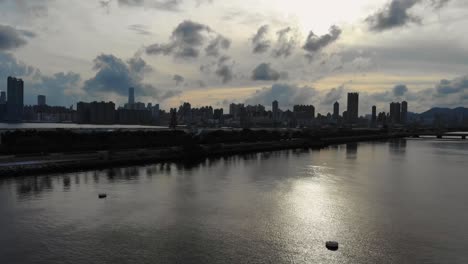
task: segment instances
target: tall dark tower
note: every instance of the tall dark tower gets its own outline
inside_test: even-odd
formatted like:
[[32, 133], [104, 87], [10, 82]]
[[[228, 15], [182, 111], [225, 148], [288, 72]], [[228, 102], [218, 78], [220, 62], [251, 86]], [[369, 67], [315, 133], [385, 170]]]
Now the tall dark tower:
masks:
[[359, 112], [358, 113], [359, 105], [359, 93], [348, 93], [348, 97], [347, 114], [347, 120], [349, 124], [355, 124], [358, 122]]
[[24, 96], [24, 84], [23, 80], [12, 77], [8, 77], [7, 86], [7, 121], [14, 122], [21, 122], [23, 118]]
[[376, 125], [377, 117], [377, 112], [375, 104], [373, 107], [372, 105], [372, 113], [371, 122], [372, 126], [375, 126]]
[[339, 116], [339, 104], [340, 103], [336, 102], [334, 104], [333, 110], [334, 108], [333, 113], [333, 119], [338, 120]]
[[408, 108], [408, 103], [405, 101], [404, 100], [401, 104], [401, 123], [403, 124], [407, 124]]
[[0, 104], [6, 104], [7, 100], [6, 96], [6, 92], [5, 91], [1, 91], [0, 100]]
[[277, 102], [276, 100], [272, 102], [272, 113], [273, 121], [277, 121], [279, 117], [279, 107], [278, 100]]
[[45, 106], [46, 104], [46, 96], [44, 95], [38, 95], [37, 100], [37, 105], [40, 106]]
[[390, 105], [390, 119], [393, 124], [399, 124], [401, 121], [401, 104], [398, 102], [392, 102]]
[[131, 105], [133, 105], [135, 102], [134, 88], [132, 87], [130, 87], [129, 90], [128, 104]]

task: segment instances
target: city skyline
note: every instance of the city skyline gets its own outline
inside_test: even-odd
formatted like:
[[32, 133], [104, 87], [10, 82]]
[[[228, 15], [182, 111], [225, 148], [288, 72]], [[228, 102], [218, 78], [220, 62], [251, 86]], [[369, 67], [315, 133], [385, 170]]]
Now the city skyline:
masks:
[[[420, 0], [416, 1], [388, 0], [331, 1], [320, 4], [318, 9], [313, 8], [318, 1], [272, 1], [246, 4], [244, 0], [226, 4], [216, 1], [119, 1], [71, 1], [66, 4], [54, 0], [22, 1], [0, 0], [0, 79], [13, 74], [29, 83], [24, 103], [32, 104], [38, 94], [46, 95], [50, 104], [68, 106], [76, 101], [111, 100], [120, 105], [127, 101], [127, 87], [135, 87], [142, 102], [158, 101], [163, 108], [172, 108], [188, 100], [197, 106], [210, 105], [227, 109], [229, 102], [270, 105], [275, 97], [281, 106], [292, 108], [295, 103], [312, 104], [326, 112], [333, 112], [333, 102], [346, 100], [346, 93], [359, 91], [361, 102], [359, 111], [368, 111], [374, 104], [381, 109], [390, 101], [408, 101], [416, 113], [435, 107], [452, 107], [468, 105], [466, 78], [467, 70], [463, 21], [468, 8], [462, 0]], [[457, 31], [448, 42], [443, 36], [446, 31]], [[6, 90], [5, 84], [1, 83], [0, 90]]]
[[[365, 112], [365, 113], [359, 116], [359, 93], [355, 92], [350, 92], [347, 96], [346, 110], [341, 114], [339, 110], [340, 104], [337, 100], [333, 104], [333, 112], [322, 113], [316, 110], [314, 105], [309, 105], [313, 107], [311, 111], [315, 118], [315, 113], [320, 114], [331, 114], [334, 119], [349, 113], [350, 123], [356, 123], [359, 117], [364, 117], [370, 113]], [[9, 76], [7, 80], [7, 87], [9, 92], [1, 91], [0, 104], [7, 104], [9, 100], [14, 103], [8, 107], [29, 106], [24, 103], [24, 83], [22, 79], [11, 76]], [[120, 109], [118, 108], [141, 110], [157, 106], [159, 111], [159, 104], [156, 102], [141, 102], [136, 99], [134, 87], [129, 87], [128, 92], [127, 103], [120, 105], [116, 105], [114, 101], [99, 100], [91, 101], [89, 102], [79, 101], [70, 106], [70, 109], [78, 109], [79, 103], [112, 103], [114, 109]], [[281, 109], [279, 103], [276, 99], [271, 102], [271, 108], [268, 105], [256, 104], [272, 111], [273, 119], [276, 119], [279, 111], [294, 111], [297, 107], [308, 106], [303, 104], [296, 104], [290, 108], [285, 108]], [[30, 106], [54, 106], [47, 104], [47, 96], [43, 95], [37, 95], [37, 99], [36, 104], [30, 104]], [[408, 112], [408, 103], [404, 100], [401, 104], [397, 102], [399, 106], [398, 111], [401, 112]], [[394, 102], [392, 101], [387, 112], [392, 115]], [[232, 111], [232, 105], [237, 103], [235, 102], [230, 102], [226, 110]], [[17, 114], [22, 111], [15, 109], [13, 115]], [[9, 120], [16, 121], [10, 117], [11, 114], [7, 113]], [[204, 105], [200, 107], [214, 107], [210, 105]], [[375, 106], [374, 105], [371, 110], [373, 115]], [[251, 106], [248, 104], [242, 103], [241, 105]], [[184, 102], [180, 105], [186, 104], [191, 102]], [[7, 112], [12, 110], [7, 109]]]

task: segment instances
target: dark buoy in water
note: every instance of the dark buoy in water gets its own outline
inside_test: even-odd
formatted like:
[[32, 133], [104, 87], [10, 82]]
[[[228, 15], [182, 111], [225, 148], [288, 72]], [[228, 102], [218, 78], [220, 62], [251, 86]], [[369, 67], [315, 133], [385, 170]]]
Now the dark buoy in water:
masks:
[[329, 250], [333, 251], [337, 251], [339, 247], [339, 246], [338, 242], [332, 241], [327, 241], [326, 244], [326, 248]]
[[103, 199], [107, 197], [107, 194], [103, 193], [102, 193], [98, 195], [99, 199]]

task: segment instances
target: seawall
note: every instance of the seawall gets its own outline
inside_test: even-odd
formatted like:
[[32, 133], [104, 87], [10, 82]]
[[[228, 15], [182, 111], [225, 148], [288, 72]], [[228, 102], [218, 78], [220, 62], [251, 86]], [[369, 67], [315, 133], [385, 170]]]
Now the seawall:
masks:
[[7, 156], [0, 160], [0, 177], [9, 177], [55, 173], [82, 171], [115, 167], [149, 164], [154, 163], [170, 161], [192, 161], [212, 156], [222, 156], [242, 154], [247, 153], [272, 151], [289, 149], [310, 148], [320, 149], [329, 145], [363, 141], [389, 140], [388, 139], [405, 137], [405, 134], [380, 134], [374, 135], [345, 137], [323, 138], [318, 140], [294, 139], [275, 141], [241, 143], [227, 144], [220, 143], [216, 144], [196, 144], [188, 146], [179, 147], [156, 148], [110, 151], [101, 151], [74, 153], [56, 153], [48, 155]]

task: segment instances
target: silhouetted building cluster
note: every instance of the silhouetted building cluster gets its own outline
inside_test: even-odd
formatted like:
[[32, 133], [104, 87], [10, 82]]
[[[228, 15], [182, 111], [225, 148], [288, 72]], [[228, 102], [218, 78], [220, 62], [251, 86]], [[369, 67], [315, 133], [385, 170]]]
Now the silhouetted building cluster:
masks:
[[271, 103], [271, 110], [267, 110], [264, 105], [250, 105], [233, 103], [229, 105], [229, 112], [225, 113], [222, 108], [216, 109], [211, 106], [193, 107], [189, 102], [185, 102], [177, 108], [171, 108], [169, 112], [160, 109], [159, 104], [137, 102], [135, 94], [136, 90], [132, 86], [128, 90], [128, 102], [122, 107], [118, 107], [112, 102], [78, 102], [75, 111], [72, 107], [49, 106], [45, 95], [37, 95], [37, 105], [24, 105], [24, 82], [20, 79], [8, 76], [7, 85], [7, 92], [0, 91], [0, 121], [15, 122], [73, 122], [81, 124], [101, 124], [158, 125], [175, 127], [179, 126], [198, 127], [240, 127], [244, 128], [257, 127], [305, 127], [309, 128], [332, 127], [393, 127], [416, 126], [420, 125], [442, 127], [468, 126], [468, 113], [463, 109], [454, 109], [452, 113], [442, 109], [421, 114], [416, 117], [408, 112], [408, 105], [407, 101], [390, 103], [389, 112], [384, 111], [378, 112], [377, 106], [372, 106], [371, 113], [364, 116], [359, 116], [359, 93], [348, 93], [345, 111], [340, 116], [340, 102], [333, 102], [333, 112], [325, 114], [316, 113], [316, 108], [312, 105], [294, 105], [291, 109], [281, 110], [279, 101], [275, 100]]

